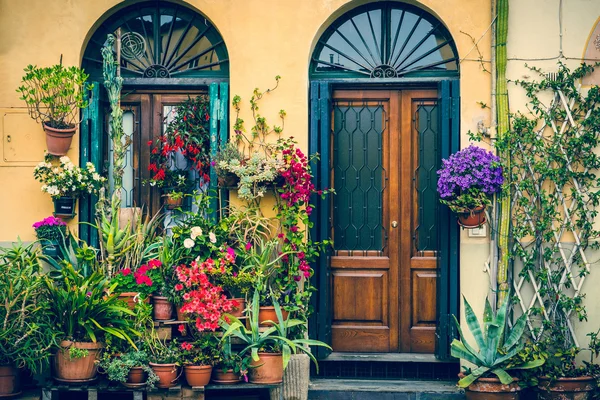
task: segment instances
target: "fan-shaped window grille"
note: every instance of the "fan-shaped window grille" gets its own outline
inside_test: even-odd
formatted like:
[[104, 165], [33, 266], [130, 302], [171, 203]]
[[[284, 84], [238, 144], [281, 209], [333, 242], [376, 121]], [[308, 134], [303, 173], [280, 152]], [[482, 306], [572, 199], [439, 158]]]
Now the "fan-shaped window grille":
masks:
[[389, 2], [376, 2], [355, 9], [338, 18], [324, 33], [318, 42], [313, 54], [311, 72], [311, 77], [351, 77], [394, 78], [406, 76], [453, 76], [458, 74], [458, 57], [453, 39], [442, 23], [426, 12], [416, 7], [405, 4]]
[[110, 17], [95, 31], [84, 53], [84, 69], [94, 77], [102, 77], [102, 65], [101, 48], [109, 33], [115, 34], [118, 28], [121, 28], [121, 76], [133, 78], [154, 78], [213, 77], [227, 77], [229, 68], [227, 50], [221, 36], [210, 22], [201, 14], [182, 6], [162, 1], [155, 1], [150, 3], [139, 3], [126, 7]]

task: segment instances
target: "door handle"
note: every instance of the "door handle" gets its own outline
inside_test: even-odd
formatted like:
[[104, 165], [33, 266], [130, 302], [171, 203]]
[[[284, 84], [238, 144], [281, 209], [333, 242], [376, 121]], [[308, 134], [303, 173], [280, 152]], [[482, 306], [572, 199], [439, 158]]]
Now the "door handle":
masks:
[[398, 222], [396, 221], [392, 221], [391, 223], [391, 227], [393, 228], [397, 228], [398, 226]]

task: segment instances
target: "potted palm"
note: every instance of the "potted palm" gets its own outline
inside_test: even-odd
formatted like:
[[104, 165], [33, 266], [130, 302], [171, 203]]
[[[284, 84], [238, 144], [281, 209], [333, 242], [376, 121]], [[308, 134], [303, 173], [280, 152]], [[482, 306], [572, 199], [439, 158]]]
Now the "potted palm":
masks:
[[148, 354], [142, 351], [130, 351], [122, 354], [112, 355], [105, 354], [98, 364], [99, 369], [106, 374], [109, 380], [119, 382], [124, 386], [128, 388], [134, 388], [145, 387], [148, 389], [152, 389], [158, 380], [158, 377], [148, 363]]
[[72, 264], [64, 262], [55, 281], [47, 281], [50, 300], [49, 314], [61, 340], [54, 358], [54, 378], [60, 382], [75, 383], [85, 382], [95, 379], [97, 371], [96, 361], [102, 348], [104, 339], [128, 341], [135, 349], [131, 336], [138, 334], [132, 327], [128, 317], [135, 314], [121, 303], [109, 283], [108, 278], [96, 267], [91, 270], [89, 276], [85, 276], [74, 268]]
[[19, 368], [26, 368], [36, 374], [49, 364], [50, 350], [55, 344], [56, 336], [48, 312], [50, 305], [38, 252], [32, 244], [26, 246], [19, 242], [12, 247], [0, 250], [0, 321], [3, 321], [0, 336], [0, 397], [11, 397], [20, 394], [19, 379]]
[[33, 228], [35, 229], [36, 236], [40, 242], [43, 254], [49, 257], [55, 258], [59, 256], [61, 242], [63, 244], [67, 233], [66, 223], [60, 219], [53, 216], [50, 216], [33, 224]]
[[42, 183], [42, 191], [51, 195], [54, 205], [55, 210], [54, 215], [59, 217], [72, 218], [75, 214], [75, 205], [77, 198], [87, 194], [96, 194], [102, 186], [106, 179], [98, 174], [93, 164], [88, 162], [84, 167], [79, 167], [73, 164], [67, 156], [60, 157], [58, 165], [52, 165], [50, 156], [46, 155], [45, 161], [39, 163], [34, 170], [34, 175], [35, 179]]
[[261, 332], [258, 315], [259, 309], [260, 295], [258, 289], [254, 294], [249, 312], [249, 329], [235, 317], [227, 315], [220, 322], [224, 330], [223, 339], [233, 336], [241, 340], [246, 346], [239, 354], [249, 354], [252, 359], [249, 372], [249, 379], [251, 383], [271, 384], [283, 382], [283, 373], [289, 362], [291, 355], [300, 352], [306, 353], [315, 363], [317, 362], [307, 346], [317, 346], [330, 347], [324, 343], [316, 340], [300, 338], [290, 338], [288, 334], [290, 328], [306, 323], [304, 321], [293, 319], [284, 319], [280, 305], [275, 301], [274, 306], [278, 322], [272, 321], [267, 321], [271, 326]]
[[72, 138], [79, 122], [79, 110], [88, 107], [88, 102], [85, 92], [86, 82], [89, 76], [81, 69], [75, 66], [69, 67], [62, 66], [62, 59], [60, 64], [49, 67], [40, 67], [29, 65], [24, 69], [25, 73], [22, 79], [22, 85], [16, 89], [21, 95], [20, 99], [25, 101], [31, 118], [42, 124], [46, 135], [48, 153], [57, 156], [61, 156], [66, 154], [71, 144]]
[[448, 206], [450, 210], [457, 214], [459, 224], [466, 228], [475, 228], [485, 223], [485, 208], [491, 204], [490, 196], [501, 191], [501, 187], [504, 182], [503, 173], [499, 158], [492, 153], [482, 148], [472, 145], [453, 154], [447, 159], [442, 160], [442, 168], [436, 172], [439, 174], [437, 189], [440, 196], [440, 202]]
[[509, 332], [507, 322], [507, 313], [509, 301], [505, 301], [503, 305], [494, 313], [488, 300], [486, 299], [484, 314], [484, 324], [482, 328], [472, 308], [466, 299], [464, 299], [465, 317], [466, 322], [478, 346], [477, 350], [468, 343], [463, 335], [459, 322], [455, 319], [456, 325], [460, 335], [460, 340], [454, 339], [451, 345], [451, 355], [473, 364], [476, 368], [467, 368], [465, 373], [461, 374], [458, 386], [465, 389], [467, 400], [489, 399], [491, 395], [496, 399], [520, 399], [521, 388], [517, 380], [510, 375], [509, 371], [529, 369], [540, 367], [544, 362], [544, 357], [522, 362], [518, 355], [524, 347], [522, 337], [526, 323], [526, 315], [521, 316], [515, 323]]

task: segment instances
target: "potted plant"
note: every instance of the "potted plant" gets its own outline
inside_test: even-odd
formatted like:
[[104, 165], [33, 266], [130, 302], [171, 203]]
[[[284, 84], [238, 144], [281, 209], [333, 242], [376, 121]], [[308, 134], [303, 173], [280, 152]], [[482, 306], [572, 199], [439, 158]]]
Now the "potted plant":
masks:
[[210, 381], [214, 363], [219, 360], [220, 348], [220, 339], [216, 337], [213, 333], [200, 334], [196, 340], [189, 342], [184, 342], [181, 344], [184, 373], [188, 384], [193, 387], [197, 387], [206, 386]]
[[22, 84], [17, 90], [21, 95], [20, 99], [25, 101], [30, 116], [37, 122], [42, 123], [46, 136], [46, 140], [49, 154], [60, 156], [65, 155], [69, 148], [79, 120], [79, 110], [88, 107], [88, 101], [85, 94], [86, 82], [89, 76], [81, 69], [75, 66], [69, 67], [62, 66], [62, 56], [61, 63], [50, 67], [40, 67], [29, 65], [24, 69], [25, 73], [22, 79]]
[[246, 356], [242, 357], [240, 354], [232, 352], [231, 345], [231, 337], [222, 340], [219, 357], [215, 364], [212, 374], [211, 381], [217, 384], [223, 384], [227, 385], [240, 383], [242, 379], [248, 381], [247, 375], [251, 358]]
[[[558, 400], [568, 398], [576, 398], [582, 400], [591, 399], [593, 394], [597, 387], [596, 379], [600, 368], [594, 362], [600, 351], [600, 344], [598, 340], [598, 332], [588, 334], [590, 338], [590, 344], [588, 348], [579, 348], [571, 342], [567, 326], [555, 324], [547, 324], [547, 329], [542, 339], [536, 343], [540, 353], [547, 357], [547, 361], [540, 370], [538, 381], [539, 400]], [[590, 351], [590, 359], [582, 364], [577, 362], [576, 357], [584, 351]]]
[[67, 233], [66, 223], [60, 219], [53, 216], [50, 216], [33, 224], [33, 228], [35, 229], [36, 235], [42, 247], [42, 252], [49, 257], [55, 258], [59, 256], [60, 247], [61, 243], [64, 243]]
[[124, 386], [128, 388], [134, 388], [145, 387], [148, 389], [152, 389], [158, 380], [158, 376], [154, 372], [148, 365], [148, 355], [142, 351], [131, 351], [116, 355], [111, 355], [105, 354], [98, 364], [99, 369], [106, 374], [109, 380], [119, 382]]
[[499, 158], [492, 153], [474, 145], [470, 146], [453, 154], [447, 159], [442, 160], [442, 168], [436, 172], [439, 176], [437, 186], [437, 190], [440, 196], [440, 202], [448, 206], [450, 210], [457, 214], [460, 225], [466, 228], [475, 228], [485, 223], [485, 209], [491, 202], [489, 196], [499, 192], [504, 182], [503, 173]]
[[148, 266], [146, 265], [133, 272], [130, 268], [125, 268], [117, 272], [111, 280], [111, 285], [116, 285], [114, 290], [118, 295], [119, 299], [127, 303], [128, 308], [132, 310], [134, 309], [137, 302], [144, 302], [149, 303], [150, 297], [154, 289], [154, 285], [155, 283], [149, 275]]
[[33, 244], [27, 245], [18, 242], [10, 248], [0, 249], [0, 320], [2, 324], [0, 336], [0, 397], [11, 397], [20, 394], [19, 377], [19, 369], [25, 368], [34, 373], [38, 373], [48, 365], [52, 347], [56, 344], [56, 335], [52, 327], [52, 322], [48, 313], [50, 305], [44, 276], [38, 253]]
[[315, 359], [307, 346], [317, 346], [330, 347], [324, 343], [315, 340], [300, 338], [290, 338], [289, 329], [307, 322], [294, 319], [284, 319], [281, 308], [278, 303], [274, 302], [275, 312], [279, 322], [268, 321], [272, 326], [261, 332], [258, 318], [260, 297], [259, 291], [255, 291], [249, 311], [249, 329], [236, 318], [228, 315], [221, 319], [221, 324], [225, 331], [223, 339], [233, 336], [241, 340], [247, 346], [239, 353], [243, 355], [248, 353], [252, 359], [250, 363], [249, 378], [250, 383], [272, 384], [281, 383], [283, 379], [283, 373], [288, 364], [291, 354], [301, 351], [305, 353], [316, 363]]
[[85, 382], [95, 379], [97, 371], [95, 362], [105, 342], [124, 340], [136, 348], [130, 336], [138, 334], [131, 326], [130, 316], [135, 314], [121, 303], [109, 283], [108, 278], [96, 267], [91, 271], [89, 276], [85, 276], [78, 271], [69, 262], [64, 262], [57, 278], [53, 281], [47, 280], [50, 301], [49, 314], [61, 340], [54, 358], [54, 368], [55, 379], [63, 382], [74, 383]]
[[169, 342], [159, 339], [154, 331], [144, 342], [144, 347], [147, 351], [149, 358], [149, 364], [158, 378], [157, 387], [162, 388], [167, 388], [175, 386], [179, 377], [179, 367], [181, 360], [181, 346], [174, 340]]
[[100, 176], [96, 171], [93, 163], [87, 163], [85, 167], [79, 167], [73, 164], [67, 156], [60, 157], [58, 166], [53, 165], [50, 161], [50, 156], [46, 155], [46, 160], [38, 164], [34, 170], [34, 178], [42, 183], [42, 191], [50, 194], [53, 200], [55, 210], [54, 215], [68, 218], [72, 218], [75, 214], [75, 205], [77, 198], [87, 194], [96, 194], [106, 179]]
[[516, 380], [507, 371], [530, 369], [540, 367], [544, 362], [544, 358], [538, 358], [524, 362], [517, 356], [524, 347], [522, 337], [526, 324], [526, 314], [522, 315], [515, 323], [509, 332], [507, 322], [507, 314], [509, 301], [505, 301], [503, 305], [494, 314], [488, 299], [486, 298], [483, 330], [469, 302], [464, 298], [465, 320], [478, 346], [477, 350], [466, 341], [458, 321], [454, 318], [461, 340], [454, 339], [451, 345], [451, 356], [473, 363], [475, 368], [467, 368], [458, 383], [459, 387], [464, 388], [468, 400], [487, 399], [493, 396], [498, 399], [519, 399], [521, 388]]
[[218, 177], [218, 186], [222, 188], [237, 188], [240, 180], [236, 174], [230, 171], [232, 165], [241, 165], [244, 159], [239, 150], [237, 145], [231, 142], [229, 142], [221, 147], [218, 151], [212, 162]]

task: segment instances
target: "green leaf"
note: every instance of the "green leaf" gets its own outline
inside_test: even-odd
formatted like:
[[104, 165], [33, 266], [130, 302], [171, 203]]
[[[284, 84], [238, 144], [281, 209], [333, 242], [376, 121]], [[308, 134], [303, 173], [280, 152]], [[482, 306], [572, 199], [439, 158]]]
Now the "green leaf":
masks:
[[500, 379], [501, 383], [507, 385], [513, 382], [513, 378], [503, 369], [501, 368], [497, 368], [491, 371]]
[[516, 322], [511, 329], [510, 334], [504, 346], [507, 350], [508, 349], [512, 348], [521, 338], [523, 334], [526, 324], [527, 319], [527, 315], [523, 314]]
[[467, 387], [476, 380], [489, 370], [489, 368], [487, 367], [482, 366], [472, 371], [472, 373], [466, 376], [458, 381], [458, 386], [462, 388], [466, 388]]
[[482, 352], [486, 345], [481, 329], [479, 322], [472, 308], [464, 296], [463, 298], [465, 310], [465, 319], [470, 330], [474, 337], [479, 348]]
[[474, 356], [479, 360], [479, 362], [473, 364], [480, 365], [485, 365], [485, 360], [483, 356], [480, 352], [475, 350], [466, 340], [461, 327], [458, 321], [455, 316], [453, 316], [459, 335], [461, 339], [460, 343], [464, 346], [466, 351], [470, 353]]
[[451, 355], [456, 358], [463, 359], [472, 363], [479, 366], [487, 364], [481, 359], [476, 355], [467, 349], [464, 345], [464, 343], [454, 339], [451, 345]]

